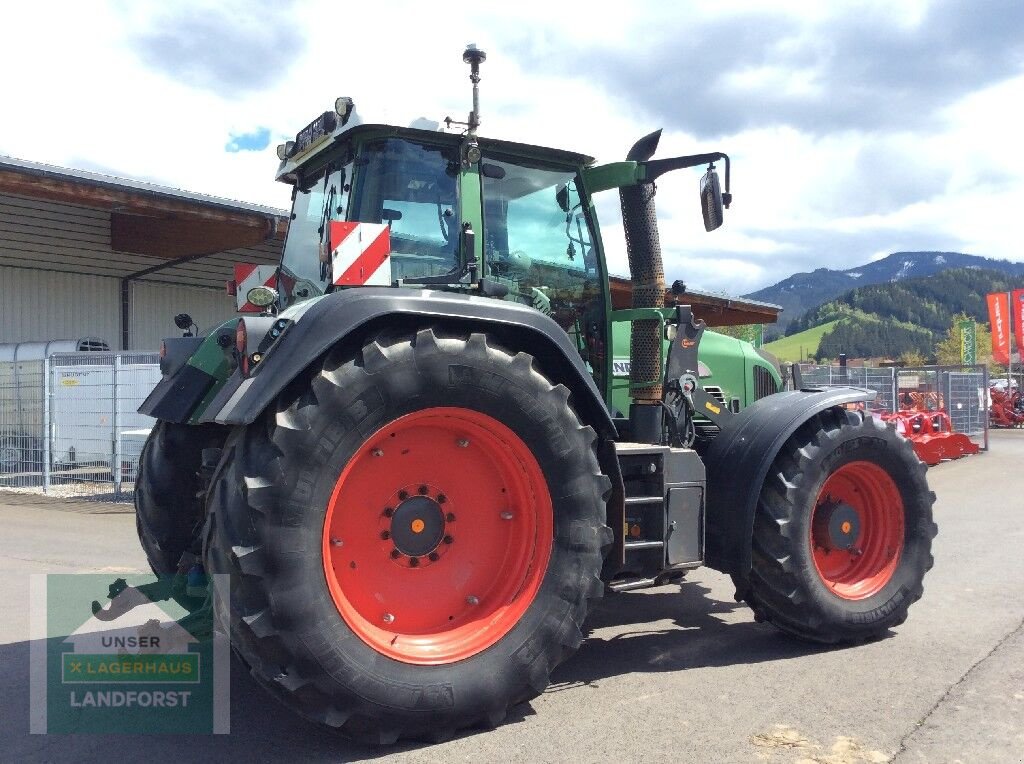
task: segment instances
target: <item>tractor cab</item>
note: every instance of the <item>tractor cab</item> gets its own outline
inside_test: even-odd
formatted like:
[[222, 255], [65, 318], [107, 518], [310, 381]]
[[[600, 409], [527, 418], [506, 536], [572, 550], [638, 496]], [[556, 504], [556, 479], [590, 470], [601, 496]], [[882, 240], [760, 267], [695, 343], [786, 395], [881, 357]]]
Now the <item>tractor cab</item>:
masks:
[[298, 141], [286, 143], [278, 152], [284, 157], [278, 179], [294, 185], [291, 218], [278, 277], [281, 308], [348, 287], [377, 285], [478, 294], [527, 305], [554, 319], [570, 336], [594, 376], [603, 379], [608, 283], [588, 199], [582, 191], [584, 170], [594, 160], [576, 153], [503, 141], [478, 139], [479, 158], [474, 164], [464, 161], [464, 136], [450, 133], [370, 124], [354, 124], [301, 156], [295, 156]]

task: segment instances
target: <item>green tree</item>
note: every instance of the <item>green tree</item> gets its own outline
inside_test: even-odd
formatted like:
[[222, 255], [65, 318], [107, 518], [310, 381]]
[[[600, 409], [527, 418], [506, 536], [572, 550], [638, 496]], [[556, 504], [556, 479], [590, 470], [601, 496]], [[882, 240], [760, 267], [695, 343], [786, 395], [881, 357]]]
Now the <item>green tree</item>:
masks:
[[912, 368], [918, 367], [926, 365], [927, 360], [924, 354], [915, 349], [911, 349], [903, 352], [899, 358], [900, 361], [905, 367]]
[[959, 322], [969, 320], [976, 321], [976, 358], [978, 363], [992, 363], [991, 344], [991, 333], [987, 323], [978, 322], [973, 317], [961, 312], [954, 315], [944, 338], [938, 342], [935, 348], [937, 363], [941, 365], [955, 365], [961, 363], [961, 336]]

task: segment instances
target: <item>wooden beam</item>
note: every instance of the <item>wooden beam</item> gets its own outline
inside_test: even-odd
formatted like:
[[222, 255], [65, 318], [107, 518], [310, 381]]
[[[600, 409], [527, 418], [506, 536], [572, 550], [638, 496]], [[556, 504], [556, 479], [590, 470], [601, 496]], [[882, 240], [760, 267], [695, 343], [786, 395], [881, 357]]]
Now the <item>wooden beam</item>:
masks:
[[139, 254], [167, 259], [176, 259], [258, 245], [274, 234], [265, 219], [262, 226], [193, 218], [189, 216], [173, 217], [152, 217], [119, 213], [112, 213], [110, 229], [111, 247], [114, 251]]
[[[692, 306], [696, 317], [705, 321], [709, 327], [746, 325], [762, 323], [773, 323], [778, 320], [780, 309], [746, 301], [742, 299], [692, 293], [688, 293], [678, 296], [667, 290], [664, 305], [688, 304]], [[616, 310], [632, 308], [632, 284], [627, 278], [612, 276], [610, 282], [612, 307]]]

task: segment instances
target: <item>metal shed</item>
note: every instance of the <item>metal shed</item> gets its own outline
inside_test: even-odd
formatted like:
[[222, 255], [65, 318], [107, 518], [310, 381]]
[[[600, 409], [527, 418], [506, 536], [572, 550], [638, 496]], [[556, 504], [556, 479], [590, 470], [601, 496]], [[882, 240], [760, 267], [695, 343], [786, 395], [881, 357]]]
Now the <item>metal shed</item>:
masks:
[[202, 328], [234, 315], [234, 301], [224, 291], [235, 262], [270, 264], [278, 262], [286, 228], [287, 211], [197, 194], [143, 182], [0, 157], [0, 344], [92, 335], [105, 339], [114, 350], [156, 350], [161, 338], [176, 333], [171, 319], [176, 312], [188, 311]]

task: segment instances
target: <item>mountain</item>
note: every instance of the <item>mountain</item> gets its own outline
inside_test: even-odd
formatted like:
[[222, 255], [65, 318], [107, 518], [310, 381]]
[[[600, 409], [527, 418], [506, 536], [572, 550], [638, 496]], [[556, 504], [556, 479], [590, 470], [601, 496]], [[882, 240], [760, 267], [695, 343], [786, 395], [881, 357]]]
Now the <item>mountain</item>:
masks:
[[[790, 346], [797, 341], [806, 354], [834, 358], [842, 351], [853, 357], [878, 356], [897, 357], [906, 351], [916, 351], [927, 357], [932, 355], [936, 342], [944, 336], [956, 314], [963, 313], [985, 323], [987, 316], [986, 294], [993, 292], [1005, 292], [1024, 284], [1024, 275], [1009, 275], [999, 270], [971, 266], [944, 270], [926, 277], [904, 279], [854, 288], [808, 311], [788, 324], [786, 331]], [[812, 348], [810, 329], [828, 327], [819, 336], [818, 348]], [[780, 340], [775, 345], [786, 344]]]
[[753, 299], [781, 305], [785, 310], [774, 332], [766, 332], [776, 336], [781, 333], [781, 328], [808, 311], [856, 287], [895, 282], [903, 280], [924, 277], [952, 268], [982, 268], [1014, 276], [1024, 276], [1024, 264], [953, 252], [898, 252], [865, 265], [845, 270], [818, 269], [810, 273], [798, 273], [773, 285], [743, 296]]

